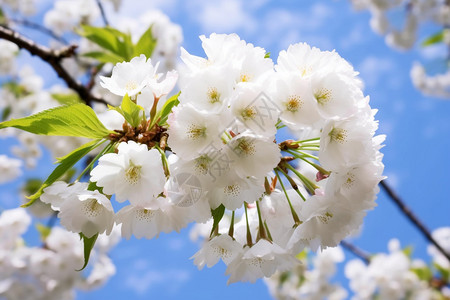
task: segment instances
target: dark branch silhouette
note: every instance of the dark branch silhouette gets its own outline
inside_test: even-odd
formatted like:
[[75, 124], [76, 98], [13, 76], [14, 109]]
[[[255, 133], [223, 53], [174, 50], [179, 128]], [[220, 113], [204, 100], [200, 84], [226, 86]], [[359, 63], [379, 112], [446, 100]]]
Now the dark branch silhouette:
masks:
[[370, 262], [370, 254], [359, 248], [351, 243], [344, 240], [342, 240], [341, 243], [340, 243], [342, 247], [351, 252], [356, 256], [362, 260], [367, 264], [371, 263]]
[[24, 26], [29, 28], [34, 29], [47, 35], [60, 42], [65, 45], [69, 45], [69, 42], [61, 36], [58, 35], [54, 32], [48, 28], [39, 24], [30, 21], [25, 19], [20, 19], [8, 18], [7, 21], [8, 21], [15, 24]]
[[106, 26], [109, 26], [109, 22], [106, 16], [106, 15], [105, 11], [101, 2], [101, 0], [96, 0], [98, 6], [101, 13], [102, 18]]
[[48, 48], [38, 44], [31, 40], [21, 35], [17, 32], [9, 28], [0, 25], [0, 38], [13, 42], [21, 49], [25, 49], [31, 54], [39, 57], [53, 68], [60, 78], [64, 80], [69, 88], [73, 89], [80, 97], [84, 101], [89, 105], [93, 102], [97, 102], [107, 104], [107, 103], [104, 99], [96, 97], [90, 93], [88, 89], [69, 74], [67, 70], [62, 65], [62, 59], [73, 56], [77, 47], [76, 45], [71, 45], [57, 50]]
[[447, 259], [450, 263], [450, 254], [445, 251], [442, 247], [433, 237], [429, 230], [425, 226], [422, 222], [411, 210], [405, 203], [394, 191], [387, 183], [385, 179], [379, 183], [381, 186], [391, 199], [397, 206], [401, 211], [418, 230], [423, 234], [425, 238], [437, 248]]

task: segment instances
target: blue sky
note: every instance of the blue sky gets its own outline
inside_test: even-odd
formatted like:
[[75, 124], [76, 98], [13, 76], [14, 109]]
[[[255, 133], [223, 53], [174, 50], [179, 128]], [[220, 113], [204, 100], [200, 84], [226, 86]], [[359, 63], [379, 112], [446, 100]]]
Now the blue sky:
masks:
[[[431, 229], [449, 225], [450, 201], [450, 184], [446, 176], [450, 167], [450, 105], [448, 101], [425, 97], [413, 87], [408, 74], [414, 60], [430, 64], [444, 54], [440, 48], [421, 49], [417, 47], [409, 52], [398, 52], [385, 45], [384, 38], [373, 33], [369, 26], [369, 12], [354, 12], [348, 0], [283, 0], [279, 1], [261, 0], [188, 0], [155, 0], [150, 3], [170, 16], [171, 20], [183, 26], [184, 39], [183, 47], [196, 55], [204, 55], [198, 38], [201, 34], [237, 32], [246, 41], [265, 48], [275, 60], [278, 52], [292, 43], [305, 42], [325, 50], [335, 50], [360, 72], [365, 84], [365, 94], [370, 95], [372, 107], [379, 109], [377, 116], [380, 122], [379, 134], [386, 134], [387, 138], [383, 149], [385, 169], [389, 182]], [[270, 299], [265, 285], [259, 280], [256, 284], [240, 283], [227, 286], [224, 265], [198, 271], [189, 259], [199, 248], [188, 238], [189, 228], [178, 234], [162, 234], [157, 240], [124, 240], [110, 253], [117, 268], [117, 274], [102, 289], [87, 293], [79, 293], [78, 299], [174, 299], [243, 299], [249, 297], [260, 299]], [[380, 192], [375, 210], [368, 213], [359, 237], [351, 239], [355, 244], [372, 253], [386, 251], [387, 243], [392, 237], [398, 237], [404, 246], [414, 245], [415, 255], [427, 259], [425, 241], [384, 194]], [[18, 201], [16, 193], [19, 183], [0, 187], [0, 197], [3, 207], [14, 207]], [[151, 5], [146, 1], [126, 0], [122, 11], [129, 16], [138, 16]], [[50, 158], [46, 156], [40, 162], [40, 168], [27, 176], [48, 174]], [[432, 24], [426, 24], [419, 34], [423, 37], [436, 31]], [[1, 140], [0, 154], [7, 153], [12, 140]], [[112, 25], [117, 20], [109, 11]], [[37, 59], [26, 57], [26, 62]], [[347, 258], [353, 258], [352, 254], [346, 253]]]

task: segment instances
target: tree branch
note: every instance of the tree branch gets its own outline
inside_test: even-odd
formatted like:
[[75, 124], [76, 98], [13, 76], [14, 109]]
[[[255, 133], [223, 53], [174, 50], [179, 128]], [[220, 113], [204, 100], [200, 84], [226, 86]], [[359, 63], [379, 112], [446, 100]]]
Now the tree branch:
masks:
[[101, 0], [98, 0], [96, 1], [98, 6], [101, 13], [102, 18], [106, 26], [109, 26], [109, 23], [107, 18], [106, 15], [105, 11], [101, 2]]
[[342, 240], [340, 244], [342, 245], [342, 247], [351, 252], [356, 256], [362, 260], [365, 262], [363, 263], [369, 264], [370, 262], [370, 256], [368, 253], [354, 245], [349, 242]]
[[7, 18], [8, 21], [15, 24], [24, 26], [29, 28], [34, 29], [48, 35], [58, 41], [64, 44], [64, 45], [68, 45], [69, 44], [67, 40], [66, 40], [62, 37], [58, 35], [54, 32], [48, 28], [39, 24], [30, 21], [25, 19], [21, 19]]
[[21, 49], [25, 49], [31, 54], [39, 57], [53, 68], [60, 78], [64, 80], [69, 88], [73, 89], [80, 97], [83, 100], [89, 105], [93, 102], [97, 102], [107, 104], [107, 103], [104, 99], [93, 96], [88, 89], [71, 76], [62, 65], [62, 59], [73, 56], [77, 45], [71, 45], [58, 50], [51, 49], [35, 43], [35, 42], [4, 26], [0, 25], [0, 38], [13, 42]]
[[381, 186], [391, 199], [397, 206], [402, 212], [424, 236], [427, 240], [435, 246], [447, 259], [450, 263], [450, 254], [445, 251], [439, 243], [435, 240], [430, 232], [421, 221], [411, 210], [405, 203], [393, 190], [387, 183], [385, 179], [379, 183]]

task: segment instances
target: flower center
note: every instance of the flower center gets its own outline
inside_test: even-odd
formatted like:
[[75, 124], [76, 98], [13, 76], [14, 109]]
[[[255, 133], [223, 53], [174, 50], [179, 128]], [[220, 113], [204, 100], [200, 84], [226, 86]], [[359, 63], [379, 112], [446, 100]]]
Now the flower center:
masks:
[[143, 221], [150, 222], [151, 221], [155, 214], [155, 212], [149, 209], [141, 209], [136, 212], [136, 219], [141, 220], [139, 221]]
[[238, 197], [240, 193], [240, 190], [238, 185], [234, 184], [235, 185], [229, 185], [225, 187], [224, 186], [224, 191], [226, 195], [233, 197]]
[[208, 173], [211, 161], [212, 161], [212, 159], [206, 155], [202, 155], [195, 160], [195, 170], [202, 175], [206, 175]]
[[125, 90], [130, 91], [134, 90], [139, 86], [135, 83], [137, 82], [132, 81], [131, 82], [127, 82], [125, 86]]
[[242, 82], [249, 82], [251, 78], [248, 74], [241, 74], [240, 77], [239, 81]]
[[314, 95], [317, 101], [320, 105], [324, 105], [328, 103], [331, 99], [332, 98], [332, 94], [331, 90], [325, 88], [321, 88], [323, 89], [318, 90]]
[[253, 119], [257, 114], [257, 112], [254, 106], [250, 106], [252, 107], [246, 107], [241, 113], [242, 118], [246, 121]]
[[82, 210], [86, 216], [94, 218], [98, 216], [100, 214], [101, 208], [102, 205], [98, 203], [96, 199], [92, 198], [84, 201]]
[[129, 184], [134, 185], [135, 185], [139, 182], [141, 170], [142, 167], [141, 166], [137, 166], [133, 164], [130, 161], [130, 166], [127, 170], [126, 169], [125, 176]]
[[318, 216], [319, 221], [324, 224], [328, 224], [328, 223], [333, 216], [334, 215], [328, 212], [327, 211], [324, 215]]
[[334, 128], [330, 131], [329, 135], [331, 139], [332, 140], [342, 144], [346, 141], [347, 135], [347, 130], [339, 128]]
[[235, 152], [236, 151], [238, 155], [251, 155], [255, 153], [255, 148], [254, 144], [249, 141], [245, 139], [240, 139], [242, 140], [239, 140], [238, 144], [235, 148]]
[[348, 172], [347, 175], [347, 179], [344, 183], [344, 187], [350, 189], [354, 184], [356, 177], [353, 173]]
[[222, 259], [231, 257], [231, 255], [232, 253], [226, 249], [223, 248], [219, 246], [215, 246], [214, 248], [213, 246], [213, 250], [216, 254], [217, 255], [221, 257]]
[[220, 93], [218, 93], [217, 88], [211, 88], [211, 86], [208, 90], [207, 95], [209, 99], [209, 103], [213, 104], [219, 102], [220, 102]]
[[206, 135], [206, 127], [200, 127], [193, 124], [192, 123], [189, 127], [188, 125], [187, 133], [188, 137], [192, 139], [196, 139], [207, 136]]
[[287, 111], [292, 112], [297, 112], [301, 107], [303, 103], [298, 95], [292, 95], [288, 97], [288, 102], [287, 100], [286, 107]]
[[253, 267], [261, 268], [263, 264], [264, 260], [260, 257], [254, 257], [256, 258], [252, 258], [249, 262], [249, 264], [255, 266]]

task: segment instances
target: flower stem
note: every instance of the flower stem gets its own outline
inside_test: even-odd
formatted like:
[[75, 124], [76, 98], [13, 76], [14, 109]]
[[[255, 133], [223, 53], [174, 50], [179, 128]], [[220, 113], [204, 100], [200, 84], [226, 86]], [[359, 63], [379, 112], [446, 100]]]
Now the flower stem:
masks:
[[291, 212], [292, 215], [296, 226], [300, 225], [302, 223], [299, 218], [295, 210], [292, 205], [288, 195], [281, 178], [279, 174], [277, 169], [274, 169], [276, 175], [279, 181], [281, 186], [289, 205]]
[[254, 246], [253, 245], [252, 238], [251, 234], [248, 220], [247, 205], [248, 205], [247, 202], [244, 202], [244, 206], [246, 221], [247, 232], [246, 233], [247, 245], [250, 247]]
[[285, 172], [284, 172], [282, 168], [278, 168], [278, 169], [288, 180], [293, 188], [299, 195], [301, 197], [303, 201], [306, 201], [306, 199], [300, 191], [299, 192], [298, 186], [292, 178]]
[[268, 240], [267, 234], [265, 228], [264, 223], [263, 223], [260, 209], [259, 204], [259, 200], [256, 200], [256, 204], [258, 216], [259, 224], [258, 232], [256, 240], [257, 243], [260, 239], [264, 239]]
[[232, 213], [230, 225], [228, 233], [229, 236], [233, 238], [234, 232], [234, 223], [235, 215], [235, 211], [232, 211]]
[[298, 178], [302, 181], [308, 191], [313, 195], [315, 194], [315, 190], [319, 188], [317, 185], [316, 185], [310, 180], [305, 176], [299, 172], [289, 164], [287, 163], [284, 165], [289, 169], [295, 174], [296, 174]]

